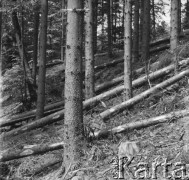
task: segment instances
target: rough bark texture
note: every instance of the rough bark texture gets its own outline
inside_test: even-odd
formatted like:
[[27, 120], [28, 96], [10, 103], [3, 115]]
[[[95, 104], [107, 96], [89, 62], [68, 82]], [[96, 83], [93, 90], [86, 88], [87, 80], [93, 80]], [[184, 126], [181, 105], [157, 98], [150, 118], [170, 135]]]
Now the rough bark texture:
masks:
[[109, 135], [125, 132], [125, 131], [128, 132], [133, 130], [136, 129], [146, 128], [147, 127], [158, 124], [163, 123], [169, 122], [172, 118], [174, 118], [178, 119], [183, 117], [189, 115], [189, 111], [187, 110], [181, 110], [179, 111], [173, 112], [163, 115], [155, 117], [153, 117], [149, 119], [145, 120], [141, 120], [136, 122], [129, 123], [118, 126], [111, 129], [105, 130], [101, 130], [92, 134], [91, 133], [91, 137], [96, 138], [107, 137]]
[[171, 24], [170, 33], [171, 36], [170, 41], [170, 48], [173, 54], [174, 53], [175, 55], [173, 59], [175, 64], [175, 74], [178, 70], [178, 65], [177, 56], [175, 52], [175, 50], [178, 45], [178, 0], [171, 0], [171, 19], [170, 26]]
[[48, 6], [48, 0], [41, 0], [41, 22], [40, 33], [41, 31], [40, 38], [40, 46], [39, 69], [38, 86], [38, 93], [37, 104], [36, 119], [42, 118], [44, 114], [45, 96], [45, 83], [46, 65], [46, 56], [47, 32], [47, 24]]
[[[142, 44], [142, 38], [143, 30], [143, 26], [144, 12], [144, 1], [142, 0], [140, 0], [140, 26], [139, 30], [140, 28], [139, 35], [140, 41]], [[142, 49], [141, 46], [140, 49]]]
[[2, 162], [18, 159], [25, 157], [36, 155], [47, 153], [47, 152], [56, 150], [63, 149], [64, 142], [60, 142], [62, 143], [57, 143], [49, 145], [32, 145], [26, 146], [22, 149], [18, 150], [14, 151], [16, 150], [9, 150], [5, 152], [0, 155], [0, 162]]
[[146, 0], [142, 3], [144, 3], [144, 8], [143, 23], [142, 38], [142, 53], [141, 58], [143, 61], [147, 61], [149, 58], [149, 51], [150, 35], [150, 0]]
[[82, 149], [83, 129], [83, 120], [82, 91], [82, 34], [83, 14], [84, 16], [83, 7], [83, 0], [69, 0], [67, 6], [68, 9], [70, 9], [67, 13], [67, 33], [66, 56], [65, 80], [65, 103], [64, 138], [65, 145], [64, 150], [64, 164], [67, 169], [72, 163], [73, 164], [80, 159]]
[[113, 17], [112, 19], [113, 7], [113, 0], [107, 0], [107, 2], [108, 8], [107, 6], [108, 10], [108, 15], [107, 13], [108, 21], [108, 54], [110, 58], [112, 55], [112, 23]]
[[93, 0], [85, 0], [85, 7], [90, 10], [88, 10], [85, 15], [85, 99], [88, 99], [94, 96], [94, 55], [93, 32]]
[[134, 24], [133, 39], [133, 50], [132, 57], [133, 55], [132, 61], [134, 62], [138, 62], [139, 58], [139, 1], [137, 0], [135, 0], [135, 4], [134, 15]]
[[34, 81], [34, 85], [36, 85], [36, 79], [37, 71], [37, 67], [38, 51], [38, 41], [39, 25], [39, 5], [37, 4], [35, 5], [34, 16], [34, 27], [33, 42], [33, 61], [32, 74]]
[[158, 91], [160, 91], [164, 88], [165, 88], [170, 85], [178, 81], [184, 77], [187, 76], [189, 76], [189, 69], [178, 74], [163, 82], [153, 87], [134, 97], [129, 100], [115, 106], [99, 114], [99, 115], [102, 120], [106, 120], [119, 112], [123, 111], [127, 108], [132, 106], [139, 102], [150, 95]]
[[125, 0], [125, 12], [124, 31], [124, 89], [125, 87], [124, 94], [124, 99], [125, 101], [131, 98], [132, 96], [132, 77], [131, 60], [131, 43], [132, 39], [131, 28], [131, 15], [132, 11], [131, 6], [131, 0]]

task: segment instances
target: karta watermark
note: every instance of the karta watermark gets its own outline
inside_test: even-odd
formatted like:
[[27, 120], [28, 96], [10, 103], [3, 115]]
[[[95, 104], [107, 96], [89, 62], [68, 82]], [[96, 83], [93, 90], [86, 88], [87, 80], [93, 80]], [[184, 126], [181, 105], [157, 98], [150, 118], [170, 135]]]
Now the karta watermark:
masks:
[[116, 157], [112, 160], [113, 170], [112, 174], [114, 179], [124, 179], [126, 175], [126, 174], [132, 178], [133, 179], [157, 179], [157, 171], [161, 173], [161, 177], [165, 178], [166, 179], [184, 179], [189, 178], [189, 173], [188, 175], [186, 169], [189, 168], [189, 165], [181, 162], [169, 163], [167, 160], [167, 158], [165, 158], [160, 161], [159, 162], [156, 158], [152, 163], [141, 162], [136, 164], [137, 165], [132, 165], [132, 168], [128, 166], [127, 158], [120, 158]]

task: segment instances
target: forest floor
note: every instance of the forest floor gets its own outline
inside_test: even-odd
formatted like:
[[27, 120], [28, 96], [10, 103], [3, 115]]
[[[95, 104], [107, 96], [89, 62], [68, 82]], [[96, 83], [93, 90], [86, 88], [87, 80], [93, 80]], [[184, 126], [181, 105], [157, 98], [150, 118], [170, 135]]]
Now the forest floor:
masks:
[[[73, 173], [68, 173], [66, 179], [82, 175], [83, 179], [107, 179], [111, 180], [116, 174], [115, 166], [113, 168], [113, 162], [117, 156], [120, 141], [125, 140], [139, 142], [139, 153], [135, 155], [129, 166], [125, 167], [124, 176], [125, 179], [133, 179], [139, 174], [136, 174], [136, 168], [147, 168], [147, 177], [143, 179], [148, 179], [153, 173], [153, 163], [160, 164], [156, 171], [157, 179], [165, 179], [163, 164], [168, 163], [172, 164], [168, 169], [168, 174], [173, 178], [175, 169], [178, 169], [180, 161], [186, 166], [186, 174], [189, 174], [189, 156], [183, 153], [185, 131], [188, 126], [189, 117], [185, 117], [178, 119], [173, 118], [168, 122], [159, 124], [138, 130], [129, 131], [111, 136], [105, 139], [93, 140], [89, 139], [83, 142], [84, 147], [83, 150], [84, 154], [79, 169]], [[92, 109], [84, 111], [84, 121], [85, 127], [91, 127], [97, 130], [115, 127], [123, 124], [147, 119], [172, 112], [185, 109], [189, 109], [189, 82], [187, 77], [174, 84], [173, 88], [152, 95], [130, 108], [112, 117], [103, 123], [98, 117], [99, 113], [123, 101], [123, 95], [119, 95], [95, 106]], [[7, 162], [0, 166], [1, 175], [1, 179], [24, 180], [28, 179], [43, 180], [55, 180], [61, 179], [60, 174], [61, 170], [63, 150], [57, 150], [41, 155], [31, 156], [17, 160]], [[61, 121], [50, 125], [11, 138], [6, 141], [2, 142], [1, 150], [2, 152], [8, 149], [14, 150], [21, 149], [23, 146], [36, 144], [41, 145], [61, 142], [63, 138], [63, 121]], [[58, 65], [47, 70], [47, 87], [46, 85], [47, 94], [46, 103], [57, 101], [61, 99], [63, 86], [63, 81], [61, 80], [62, 70]], [[100, 84], [104, 82], [123, 75], [123, 64], [119, 64], [114, 67], [103, 70], [99, 79], [96, 80], [96, 84]], [[149, 88], [150, 85], [153, 86], [174, 75], [169, 73], [169, 75], [146, 84], [141, 87], [134, 90], [133, 95], [139, 94]], [[104, 55], [97, 60], [99, 64], [111, 60]], [[152, 56], [152, 62], [162, 57], [162, 52]], [[182, 58], [189, 58], [188, 49], [182, 54]], [[144, 65], [137, 63], [135, 69]], [[118, 58], [123, 55], [118, 53], [114, 58]], [[146, 174], [141, 170], [140, 177]], [[9, 109], [11, 104], [5, 103]]]

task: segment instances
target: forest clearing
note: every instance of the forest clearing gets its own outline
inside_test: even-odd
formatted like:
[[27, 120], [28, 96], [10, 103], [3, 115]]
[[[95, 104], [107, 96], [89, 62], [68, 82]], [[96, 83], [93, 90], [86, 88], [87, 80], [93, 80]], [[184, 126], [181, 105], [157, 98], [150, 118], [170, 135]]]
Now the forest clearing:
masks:
[[[0, 63], [1, 67], [0, 90], [0, 180], [102, 180], [125, 179], [189, 179], [189, 22], [189, 0], [182, 0], [144, 0], [40, 0], [29, 1], [19, 0], [0, 0]], [[166, 16], [170, 16], [170, 22], [166, 21]]]

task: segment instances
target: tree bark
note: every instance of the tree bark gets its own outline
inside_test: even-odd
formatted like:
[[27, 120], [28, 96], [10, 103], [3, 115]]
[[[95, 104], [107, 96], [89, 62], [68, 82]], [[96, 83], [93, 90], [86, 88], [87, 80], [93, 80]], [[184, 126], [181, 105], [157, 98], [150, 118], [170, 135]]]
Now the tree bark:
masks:
[[93, 30], [93, 0], [85, 0], [85, 7], [90, 10], [88, 10], [85, 15], [85, 99], [88, 99], [94, 96], [94, 54]]
[[[3, 24], [2, 18], [3, 14], [1, 10], [0, 12], [0, 78], [2, 75], [3, 67], [2, 63], [3, 65], [2, 52], [2, 22]], [[0, 3], [0, 8], [2, 8], [2, 0]], [[0, 85], [2, 85], [1, 82], [3, 80], [0, 80]], [[1, 108], [1, 102], [0, 104], [0, 110]], [[0, 94], [0, 99], [1, 97], [1, 92]], [[2, 79], [1, 77], [0, 79]]]
[[37, 68], [38, 51], [38, 41], [39, 25], [39, 5], [37, 4], [35, 5], [34, 14], [34, 26], [33, 41], [33, 64], [32, 73], [34, 81], [34, 85], [36, 86], [36, 82]]
[[66, 143], [62, 142], [59, 142], [61, 143], [56, 143], [48, 145], [32, 145], [26, 146], [22, 149], [18, 150], [14, 151], [16, 150], [9, 150], [5, 152], [2, 154], [1, 154], [0, 158], [0, 162], [4, 162], [8, 161], [22, 158], [30, 156], [44, 154], [50, 151], [59, 150], [59, 149], [63, 149], [64, 144]]
[[95, 1], [93, 0], [93, 8], [94, 6], [93, 11], [93, 44], [94, 54], [98, 53], [97, 52], [97, 34], [98, 20], [98, 0]]
[[143, 23], [142, 38], [142, 52], [141, 59], [146, 62], [148, 61], [149, 57], [149, 51], [150, 35], [150, 0], [145, 0], [144, 3], [144, 10]]
[[134, 62], [138, 62], [139, 58], [139, 1], [137, 0], [135, 0], [135, 4], [134, 17], [134, 24], [133, 39], [133, 51], [132, 56], [133, 54], [132, 61]]
[[41, 9], [42, 13], [41, 18], [41, 22], [40, 33], [41, 31], [40, 38], [40, 46], [39, 69], [38, 86], [38, 93], [37, 104], [36, 119], [42, 118], [44, 114], [45, 96], [45, 83], [46, 65], [46, 52], [47, 46], [46, 48], [47, 40], [47, 25], [48, 7], [48, 0], [42, 0], [41, 3]]
[[100, 118], [104, 121], [108, 119], [119, 112], [124, 111], [125, 109], [134, 105], [150, 95], [165, 88], [174, 83], [178, 81], [184, 77], [187, 76], [189, 76], [189, 70], [186, 70], [176, 75], [161, 83], [153, 87], [134, 97], [129, 100], [115, 106], [99, 114]]
[[133, 122], [125, 124], [115, 127], [111, 129], [105, 130], [101, 130], [96, 132], [92, 134], [91, 135], [92, 138], [99, 138], [106, 137], [110, 135], [124, 132], [128, 132], [133, 130], [136, 129], [140, 129], [155, 125], [157, 124], [169, 122], [172, 118], [178, 119], [183, 117], [189, 115], [189, 111], [187, 110], [178, 110], [180, 111], [173, 112], [163, 115], [155, 117], [150, 118], [145, 120], [141, 120], [136, 122]]
[[64, 150], [64, 164], [67, 169], [70, 164], [74, 164], [80, 159], [81, 155], [83, 135], [84, 130], [83, 127], [83, 122], [82, 89], [82, 34], [83, 34], [82, 30], [84, 9], [83, 8], [83, 0], [69, 0], [67, 7], [69, 10], [67, 13], [67, 34], [66, 57], [65, 80], [65, 103], [64, 138], [65, 145]]
[[153, 32], [155, 36], [156, 27], [156, 23], [155, 10], [155, 5], [154, 0], [152, 0], [152, 18]]
[[177, 48], [178, 44], [178, 0], [171, 0], [171, 19], [170, 26], [171, 24], [170, 33], [171, 36], [170, 41], [170, 48], [172, 52], [173, 53], [175, 54], [174, 58], [172, 59], [174, 59], [175, 67], [175, 73], [177, 73], [178, 69], [178, 65], [177, 56], [175, 50]]
[[61, 46], [61, 58], [62, 62], [66, 63], [64, 62], [66, 62], [65, 57], [66, 42], [66, 25], [67, 21], [66, 23], [67, 19], [65, 10], [67, 7], [67, 0], [62, 0], [62, 31]]
[[108, 21], [108, 56], [111, 57], [112, 55], [112, 19], [113, 21], [112, 17], [113, 9], [112, 10], [113, 6], [112, 8], [113, 4], [113, 0], [107, 0], [108, 10], [108, 15], [107, 13]]
[[124, 15], [125, 13], [124, 30], [124, 89], [125, 87], [124, 94], [124, 99], [125, 101], [131, 98], [132, 96], [132, 76], [131, 59], [131, 44], [132, 38], [131, 29], [132, 27], [131, 22], [131, 15], [132, 11], [131, 7], [131, 0], [125, 0], [125, 10]]
[[181, 10], [182, 4], [181, 0], [178, 0], [178, 36], [180, 34], [182, 30], [181, 26], [182, 22], [181, 24], [182, 18], [182, 14]]
[[[140, 43], [142, 46], [142, 40], [143, 30], [143, 26], [144, 12], [144, 1], [142, 0], [140, 0], [140, 21], [139, 34], [139, 38], [141, 43]], [[140, 49], [142, 49], [141, 46]]]

